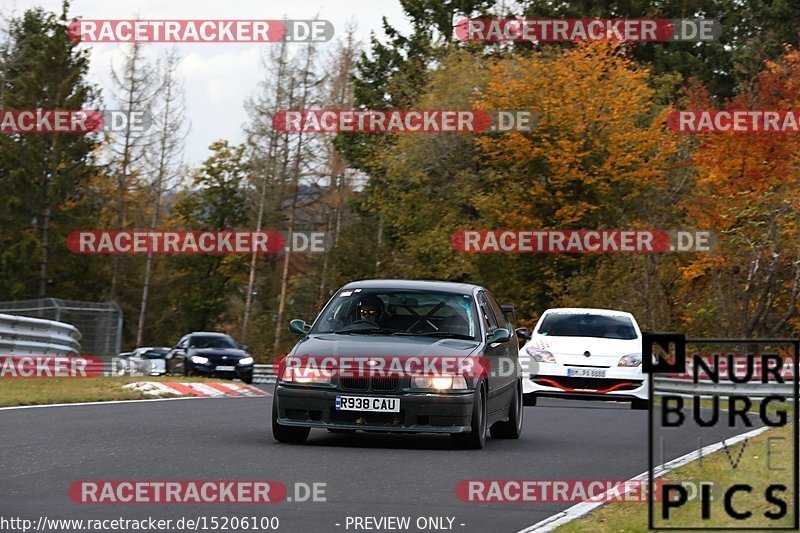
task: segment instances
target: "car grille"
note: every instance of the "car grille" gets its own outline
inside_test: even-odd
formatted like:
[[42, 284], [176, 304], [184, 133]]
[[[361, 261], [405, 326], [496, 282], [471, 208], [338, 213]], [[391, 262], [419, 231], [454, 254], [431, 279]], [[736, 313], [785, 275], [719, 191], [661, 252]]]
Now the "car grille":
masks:
[[400, 377], [389, 377], [381, 376], [379, 377], [344, 377], [340, 378], [340, 384], [343, 389], [362, 391], [366, 391], [370, 390], [386, 392], [393, 391], [398, 388], [400, 381]]
[[554, 382], [564, 387], [571, 389], [583, 389], [604, 390], [612, 388], [617, 391], [632, 390], [640, 387], [643, 381], [639, 380], [611, 379], [601, 378], [571, 377], [559, 376], [547, 376], [546, 378], [538, 377], [534, 377], [533, 380], [536, 384], [549, 387], [554, 387]]
[[342, 377], [340, 380], [341, 387], [345, 389], [366, 391], [369, 387], [369, 378], [365, 377]]
[[371, 380], [371, 384], [372, 390], [379, 391], [392, 391], [396, 389], [399, 384], [399, 377], [372, 377]]

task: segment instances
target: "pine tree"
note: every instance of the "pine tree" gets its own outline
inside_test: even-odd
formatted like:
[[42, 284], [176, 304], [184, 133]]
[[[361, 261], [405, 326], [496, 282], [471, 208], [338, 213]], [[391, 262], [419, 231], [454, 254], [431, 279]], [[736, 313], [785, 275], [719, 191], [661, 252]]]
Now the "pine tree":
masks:
[[[4, 190], [6, 213], [3, 234], [0, 241], [10, 246], [2, 246], [0, 261], [4, 275], [2, 292], [14, 296], [47, 296], [50, 292], [53, 269], [60, 267], [53, 259], [52, 247], [66, 237], [54, 233], [67, 205], [79, 199], [96, 169], [93, 153], [97, 145], [96, 135], [82, 133], [36, 134], [0, 134], [0, 186]], [[10, 21], [7, 43], [2, 44], [0, 70], [1, 90], [3, 109], [30, 110], [91, 110], [99, 103], [96, 89], [86, 81], [89, 65], [89, 53], [68, 37], [68, 2], [64, 2], [60, 16], [37, 7]], [[31, 264], [38, 263], [38, 277], [33, 278]]]

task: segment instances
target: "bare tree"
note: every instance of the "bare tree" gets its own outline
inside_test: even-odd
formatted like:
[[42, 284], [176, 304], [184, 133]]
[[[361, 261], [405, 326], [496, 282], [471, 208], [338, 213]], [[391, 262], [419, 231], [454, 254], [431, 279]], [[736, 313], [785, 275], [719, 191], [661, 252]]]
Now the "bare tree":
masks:
[[[291, 195], [289, 199], [287, 234], [290, 239], [296, 228], [301, 181], [308, 175], [304, 172], [313, 166], [314, 154], [310, 149], [312, 143], [301, 130], [295, 134], [294, 144], [292, 148], [291, 179]], [[317, 105], [317, 90], [324, 80], [315, 71], [316, 48], [312, 43], [305, 48], [305, 53], [296, 68], [296, 78], [292, 85], [296, 87], [297, 102], [290, 102], [290, 109], [299, 109], [304, 110]], [[273, 346], [273, 353], [279, 353], [289, 282], [290, 263], [292, 254], [290, 246], [284, 253], [280, 281], [280, 288]], [[296, 95], [293, 90], [292, 96]]]
[[[149, 131], [140, 131], [136, 124], [129, 119], [119, 137], [110, 144], [112, 155], [111, 167], [116, 179], [116, 190], [115, 221], [116, 229], [123, 230], [127, 222], [127, 197], [133, 186], [133, 182], [142, 173], [145, 162], [145, 154], [153, 141], [153, 134]], [[145, 57], [140, 43], [132, 43], [125, 51], [124, 64], [119, 72], [112, 65], [111, 72], [112, 83], [115, 89], [113, 93], [122, 111], [130, 118], [135, 113], [150, 113], [153, 101], [158, 90], [156, 73]], [[110, 297], [115, 297], [120, 276], [121, 255], [114, 255], [110, 288]]]
[[[153, 152], [148, 152], [147, 162], [153, 173], [153, 179], [149, 184], [153, 197], [150, 230], [157, 229], [160, 215], [162, 195], [177, 174], [182, 162], [184, 143], [189, 129], [185, 127], [184, 106], [184, 94], [182, 80], [178, 78], [177, 71], [181, 57], [174, 48], [165, 54], [161, 71], [161, 81], [154, 108], [153, 119], [153, 129], [157, 136]], [[153, 265], [153, 253], [147, 253], [136, 340], [137, 347], [142, 344]]]
[[[261, 231], [264, 226], [265, 212], [271, 193], [278, 183], [278, 156], [282, 137], [286, 143], [287, 135], [272, 127], [272, 117], [284, 107], [287, 90], [285, 86], [289, 71], [288, 48], [285, 41], [273, 51], [263, 65], [267, 74], [265, 81], [261, 83], [261, 92], [247, 103], [252, 119], [248, 129], [249, 144], [252, 155], [254, 183], [258, 190], [258, 207], [256, 219], [256, 231]], [[251, 256], [241, 332], [241, 338], [246, 339], [249, 326], [255, 288], [258, 253]]]
[[[324, 139], [325, 166], [328, 179], [328, 186], [324, 197], [325, 227], [329, 247], [335, 246], [340, 235], [345, 202], [352, 194], [352, 188], [348, 178], [353, 169], [348, 169], [346, 162], [330, 136]], [[332, 109], [349, 109], [354, 107], [353, 78], [355, 71], [355, 60], [360, 48], [354, 37], [356, 26], [351, 21], [348, 25], [344, 39], [340, 40], [335, 51], [329, 61], [332, 67], [332, 74], [327, 78], [323, 91], [325, 107]], [[327, 290], [329, 263], [329, 251], [325, 251], [319, 279], [319, 288], [315, 307], [320, 308], [324, 300]]]

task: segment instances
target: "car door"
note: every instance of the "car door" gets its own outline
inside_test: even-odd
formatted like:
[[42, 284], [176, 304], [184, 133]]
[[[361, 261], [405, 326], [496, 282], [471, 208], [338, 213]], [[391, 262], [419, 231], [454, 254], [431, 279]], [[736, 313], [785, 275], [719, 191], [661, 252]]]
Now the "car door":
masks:
[[506, 329], [509, 333], [511, 337], [507, 342], [502, 343], [503, 351], [503, 367], [498, 377], [499, 387], [504, 390], [511, 388], [512, 391], [520, 372], [519, 363], [519, 345], [511, 322], [507, 313], [502, 310], [502, 307], [497, 300], [491, 293], [487, 291], [487, 298], [494, 313], [498, 320], [500, 326]]
[[484, 354], [491, 364], [491, 371], [488, 379], [488, 390], [487, 409], [490, 414], [503, 410], [508, 404], [510, 396], [508, 387], [504, 385], [505, 381], [501, 375], [506, 371], [507, 362], [506, 355], [508, 342], [500, 343], [496, 342], [492, 343], [488, 341], [494, 331], [502, 327], [505, 321], [504, 317], [500, 322], [495, 314], [486, 291], [479, 291], [478, 296], [479, 311], [484, 321], [487, 333], [487, 343]]
[[186, 352], [186, 345], [187, 347], [189, 337], [185, 335], [178, 343], [166, 356], [166, 363], [167, 371], [172, 374], [182, 374], [184, 369], [184, 364]]

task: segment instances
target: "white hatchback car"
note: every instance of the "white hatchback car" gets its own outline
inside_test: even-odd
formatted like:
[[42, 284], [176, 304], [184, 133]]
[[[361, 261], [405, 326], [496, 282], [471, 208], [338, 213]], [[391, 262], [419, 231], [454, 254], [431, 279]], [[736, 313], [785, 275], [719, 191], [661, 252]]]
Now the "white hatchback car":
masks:
[[166, 373], [166, 365], [165, 356], [171, 350], [167, 347], [140, 347], [129, 353], [121, 354], [119, 375], [139, 376], [144, 375], [162, 375]]
[[530, 338], [520, 350], [519, 357], [523, 373], [530, 378], [523, 381], [526, 405], [536, 405], [536, 398], [545, 396], [575, 399], [630, 401], [633, 409], [648, 409], [648, 378], [642, 371], [642, 338], [640, 329], [632, 314], [620, 311], [584, 308], [557, 308], [547, 310], [540, 318]]

